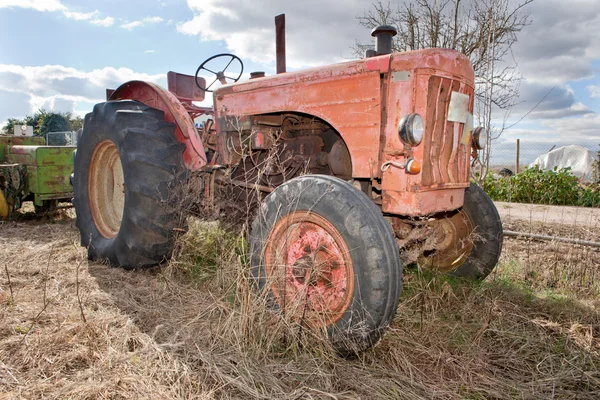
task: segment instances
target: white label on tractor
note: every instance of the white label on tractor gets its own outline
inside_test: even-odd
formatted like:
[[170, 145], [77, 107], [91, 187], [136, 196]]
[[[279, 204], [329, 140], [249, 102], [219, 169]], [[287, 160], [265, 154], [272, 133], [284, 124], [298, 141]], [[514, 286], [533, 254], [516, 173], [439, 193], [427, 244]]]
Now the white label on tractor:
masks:
[[457, 92], [452, 92], [448, 112], [448, 121], [453, 122], [466, 123], [469, 113], [468, 111], [469, 97], [468, 95]]
[[14, 128], [14, 135], [17, 136], [33, 136], [33, 126], [23, 125], [14, 125], [13, 130]]

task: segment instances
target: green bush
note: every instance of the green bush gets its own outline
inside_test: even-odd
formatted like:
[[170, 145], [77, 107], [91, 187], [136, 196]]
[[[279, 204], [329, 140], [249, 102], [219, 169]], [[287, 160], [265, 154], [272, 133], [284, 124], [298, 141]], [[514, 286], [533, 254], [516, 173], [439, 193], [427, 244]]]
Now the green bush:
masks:
[[543, 171], [537, 165], [511, 177], [496, 179], [489, 173], [484, 182], [484, 190], [493, 200], [523, 203], [581, 206], [590, 207], [600, 207], [600, 190], [596, 185], [588, 186], [581, 185], [576, 177], [571, 173], [569, 168], [551, 171]]
[[592, 166], [593, 168], [592, 172], [593, 180], [593, 184], [597, 190], [600, 190], [600, 148], [597, 152], [597, 157]]

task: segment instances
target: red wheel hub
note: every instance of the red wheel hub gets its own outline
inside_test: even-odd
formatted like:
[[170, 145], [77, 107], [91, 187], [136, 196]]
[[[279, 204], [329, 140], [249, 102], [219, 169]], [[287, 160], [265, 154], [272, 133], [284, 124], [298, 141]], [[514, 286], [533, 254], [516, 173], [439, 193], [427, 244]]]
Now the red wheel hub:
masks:
[[298, 211], [287, 215], [277, 221], [267, 240], [265, 248], [265, 261], [270, 287], [280, 306], [287, 314], [314, 327], [325, 327], [339, 320], [350, 305], [354, 288], [354, 273], [352, 261], [347, 245], [338, 230], [326, 219], [309, 211]]

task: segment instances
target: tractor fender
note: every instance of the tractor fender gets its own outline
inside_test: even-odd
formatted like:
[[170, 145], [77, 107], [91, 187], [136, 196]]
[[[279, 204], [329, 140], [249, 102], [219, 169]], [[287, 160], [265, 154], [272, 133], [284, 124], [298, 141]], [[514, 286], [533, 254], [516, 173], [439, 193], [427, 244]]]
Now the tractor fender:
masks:
[[205, 149], [200, 136], [189, 114], [181, 103], [172, 93], [153, 83], [141, 81], [129, 81], [118, 87], [110, 96], [108, 100], [135, 100], [164, 112], [165, 120], [176, 125], [175, 134], [177, 140], [186, 146], [183, 156], [184, 165], [190, 170], [194, 172], [207, 164]]

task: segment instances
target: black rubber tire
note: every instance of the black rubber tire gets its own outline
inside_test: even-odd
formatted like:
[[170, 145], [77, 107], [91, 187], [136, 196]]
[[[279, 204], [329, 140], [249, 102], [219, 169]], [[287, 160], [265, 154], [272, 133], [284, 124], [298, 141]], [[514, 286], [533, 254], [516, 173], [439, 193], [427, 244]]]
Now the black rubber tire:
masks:
[[452, 275], [465, 278], [483, 279], [491, 273], [498, 261], [502, 250], [503, 238], [503, 232], [502, 223], [498, 212], [493, 202], [480, 187], [473, 183], [470, 186], [465, 192], [465, 198], [463, 208], [474, 228], [474, 236], [473, 249], [463, 264], [451, 273]]
[[[264, 254], [265, 243], [272, 229], [280, 218], [292, 212], [309, 210], [325, 218], [338, 230], [350, 251], [354, 269], [354, 291], [350, 305], [338, 321], [326, 328], [333, 345], [340, 355], [351, 356], [372, 346], [379, 340], [383, 331], [392, 321], [397, 309], [402, 286], [402, 266], [399, 256], [399, 250], [390, 225], [383, 217], [379, 208], [362, 192], [343, 180], [325, 175], [305, 175], [286, 182], [280, 186], [264, 200], [257, 216], [253, 222], [250, 237], [251, 263], [251, 272], [259, 290], [264, 290], [267, 282]], [[276, 305], [274, 297], [271, 293], [271, 298]]]
[[[76, 224], [80, 231], [81, 245], [87, 247], [89, 260], [105, 260], [112, 266], [119, 266], [129, 269], [156, 265], [171, 257], [177, 227], [182, 229], [184, 224], [176, 208], [167, 204], [173, 188], [184, 180], [187, 171], [183, 163], [184, 144], [178, 142], [174, 136], [175, 124], [165, 122], [163, 112], [135, 101], [127, 100], [102, 103], [95, 105], [92, 113], [86, 114], [84, 127], [74, 157], [74, 173], [72, 181], [74, 192], [73, 204], [77, 215]], [[114, 238], [106, 238], [98, 230], [92, 217], [88, 192], [88, 173], [92, 156], [97, 145], [104, 140], [110, 140], [116, 145], [123, 169], [124, 189], [124, 204], [123, 215], [118, 233]]]

